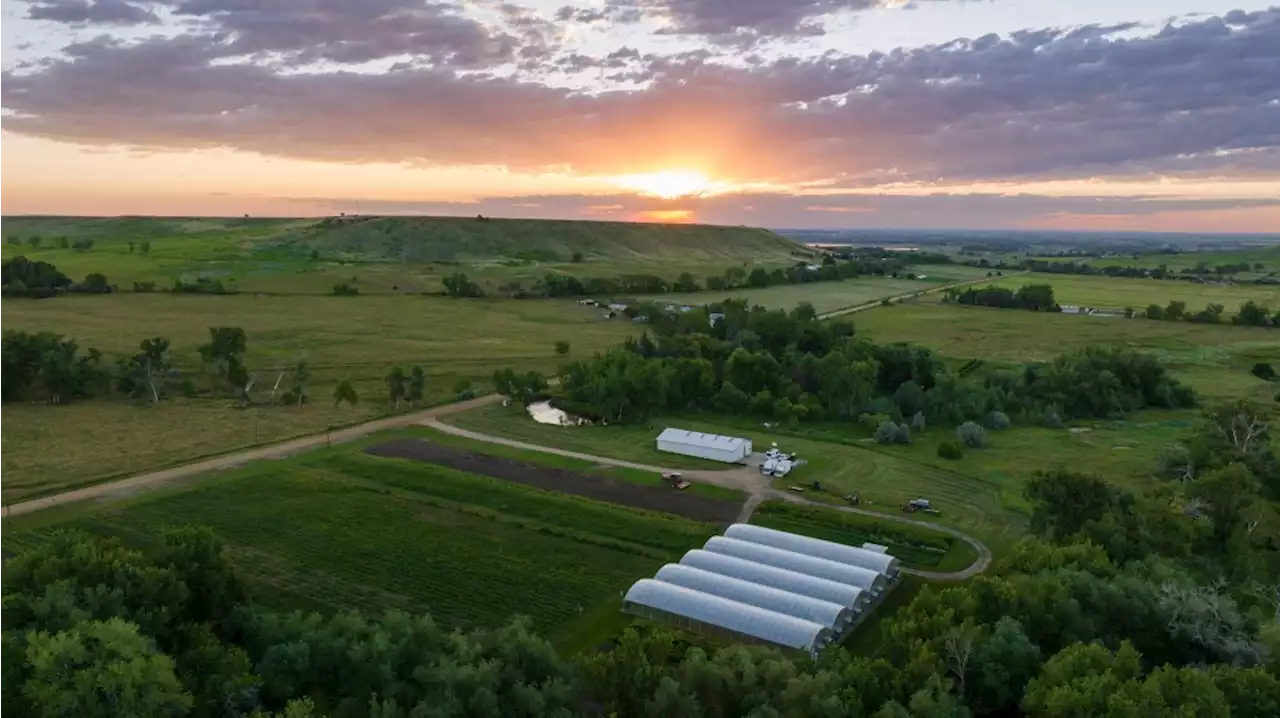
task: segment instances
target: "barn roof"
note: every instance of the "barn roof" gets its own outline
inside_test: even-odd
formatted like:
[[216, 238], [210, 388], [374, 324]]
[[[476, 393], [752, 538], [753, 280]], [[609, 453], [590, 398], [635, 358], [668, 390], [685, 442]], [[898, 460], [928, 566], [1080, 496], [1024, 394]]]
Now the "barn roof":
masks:
[[699, 432], [673, 428], [665, 428], [658, 437], [658, 441], [691, 446], [699, 446], [722, 449], [740, 449], [750, 443], [747, 439]]

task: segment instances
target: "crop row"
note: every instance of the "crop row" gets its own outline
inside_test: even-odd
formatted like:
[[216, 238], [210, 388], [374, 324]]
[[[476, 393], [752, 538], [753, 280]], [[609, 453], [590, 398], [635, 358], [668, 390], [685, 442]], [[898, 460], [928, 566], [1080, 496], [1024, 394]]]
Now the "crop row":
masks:
[[348, 476], [451, 501], [485, 507], [504, 514], [539, 520], [546, 524], [673, 552], [681, 552], [697, 545], [716, 532], [713, 526], [669, 514], [630, 508], [525, 486], [493, 478], [466, 473], [434, 464], [371, 458], [353, 455], [339, 455], [325, 459], [322, 466]]

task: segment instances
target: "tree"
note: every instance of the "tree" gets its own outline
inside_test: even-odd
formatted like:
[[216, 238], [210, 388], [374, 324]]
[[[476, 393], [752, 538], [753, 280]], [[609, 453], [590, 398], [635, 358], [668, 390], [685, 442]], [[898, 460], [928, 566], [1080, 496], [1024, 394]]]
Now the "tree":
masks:
[[28, 238], [28, 245], [34, 248], [38, 248], [41, 244], [43, 238], [37, 235], [34, 235]]
[[1278, 375], [1270, 363], [1260, 362], [1254, 365], [1251, 371], [1253, 375], [1265, 381], [1273, 381]]
[[139, 247], [140, 253], [146, 255], [150, 253], [151, 249], [151, 242], [147, 240], [141, 241]]
[[1164, 310], [1164, 319], [1171, 321], [1178, 321], [1185, 318], [1186, 310], [1186, 302], [1175, 300], [1168, 303]]
[[476, 393], [472, 381], [467, 378], [459, 378], [453, 385], [453, 391], [455, 396], [459, 399], [468, 399], [474, 397]]
[[574, 251], [571, 256], [571, 263], [580, 263], [584, 261], [584, 254], [580, 251]]
[[442, 283], [445, 289], [446, 294], [450, 296], [464, 298], [468, 297], [473, 298], [483, 297], [484, 293], [481, 287], [476, 283], [470, 280], [465, 273], [458, 272], [443, 279]]
[[1010, 424], [1009, 417], [1004, 412], [998, 411], [991, 411], [986, 418], [986, 427], [996, 430], [1001, 430], [1009, 428]]
[[924, 431], [926, 427], [926, 419], [923, 411], [918, 411], [911, 417], [910, 427], [913, 432], [919, 433]]
[[756, 288], [767, 287], [770, 283], [770, 279], [769, 272], [763, 268], [758, 267], [753, 269], [747, 279], [747, 285]]
[[414, 365], [411, 370], [407, 390], [407, 398], [411, 406], [415, 406], [417, 402], [423, 401], [425, 394], [425, 387], [426, 377], [424, 369], [419, 365]]
[[984, 447], [986, 443], [985, 432], [981, 426], [971, 421], [966, 421], [957, 428], [956, 433], [957, 439], [962, 446], [975, 449]]
[[556, 354], [562, 356], [567, 355], [570, 351], [570, 344], [568, 341], [560, 340], [555, 342], [554, 348]]
[[1155, 320], [1162, 320], [1164, 317], [1164, 309], [1156, 304], [1150, 304], [1144, 312], [1144, 316], [1148, 319]]
[[395, 366], [389, 373], [384, 381], [388, 389], [388, 401], [393, 404], [394, 408], [398, 410], [401, 399], [406, 397], [407, 391], [407, 378], [403, 370], [400, 366]]
[[1245, 524], [1246, 512], [1254, 502], [1258, 486], [1257, 480], [1244, 464], [1234, 463], [1219, 469], [1205, 473], [1193, 486], [1196, 497], [1205, 503], [1207, 516], [1212, 520], [1212, 544], [1221, 552], [1226, 552], [1233, 537]]
[[1080, 532], [1087, 522], [1098, 520], [1121, 500], [1121, 494], [1103, 479], [1097, 476], [1060, 470], [1036, 473], [1024, 488], [1024, 496], [1032, 506], [1031, 528], [1036, 534], [1062, 541]]
[[352, 383], [349, 379], [343, 379], [336, 385], [333, 395], [335, 407], [339, 406], [345, 400], [351, 407], [355, 407], [358, 402], [358, 395]]
[[312, 249], [310, 252], [309, 257], [311, 261], [319, 261], [320, 257], [319, 249]]
[[960, 444], [956, 442], [947, 441], [939, 444], [937, 451], [938, 457], [949, 460], [958, 460], [963, 458], [963, 451]]
[[303, 406], [308, 401], [309, 387], [309, 383], [311, 374], [307, 361], [301, 359], [294, 367], [291, 372], [291, 382], [289, 394], [289, 400], [294, 403], [299, 407]]
[[135, 250], [136, 242], [131, 240], [128, 242], [129, 254], [133, 254]]
[[191, 697], [184, 691], [175, 674], [173, 659], [157, 651], [150, 640], [139, 634], [137, 626], [118, 618], [105, 621], [86, 621], [58, 633], [35, 632], [28, 636], [25, 655], [28, 665], [26, 679], [21, 686], [6, 685], [6, 690], [18, 690], [34, 715], [47, 716], [64, 715], [91, 718], [97, 717], [136, 716], [140, 718], [162, 718], [184, 715], [192, 705]]
[[121, 359], [119, 363], [121, 372], [118, 381], [118, 389], [130, 397], [136, 397], [144, 394], [148, 396], [152, 403], [158, 403], [164, 394], [164, 384], [170, 369], [170, 364], [167, 353], [171, 343], [168, 339], [161, 337], [153, 337], [140, 342], [140, 352], [132, 357]]
[[246, 350], [247, 339], [244, 330], [238, 327], [210, 327], [209, 332], [211, 341], [198, 347], [198, 351], [210, 373], [215, 391], [220, 381], [224, 381], [236, 388], [245, 387], [249, 378], [243, 363], [243, 356]]
[[688, 272], [685, 272], [680, 274], [677, 280], [672, 286], [672, 291], [686, 293], [699, 292], [701, 288], [692, 274]]

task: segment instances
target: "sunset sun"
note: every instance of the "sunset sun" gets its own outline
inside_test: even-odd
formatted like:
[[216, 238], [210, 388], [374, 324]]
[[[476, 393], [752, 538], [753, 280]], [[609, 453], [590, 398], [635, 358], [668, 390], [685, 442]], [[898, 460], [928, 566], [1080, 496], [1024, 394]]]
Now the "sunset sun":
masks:
[[687, 170], [663, 170], [656, 172], [619, 176], [614, 181], [621, 187], [645, 194], [668, 199], [707, 194], [715, 191], [717, 184], [700, 172]]

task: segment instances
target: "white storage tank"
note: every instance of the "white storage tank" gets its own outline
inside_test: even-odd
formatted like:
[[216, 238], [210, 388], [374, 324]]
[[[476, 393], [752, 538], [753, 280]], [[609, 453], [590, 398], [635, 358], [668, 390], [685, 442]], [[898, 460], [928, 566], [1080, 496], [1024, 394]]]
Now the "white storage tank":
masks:
[[752, 453], [752, 444], [750, 440], [738, 437], [732, 437], [666, 427], [656, 439], [657, 449], [661, 451], [728, 463], [741, 463]]

